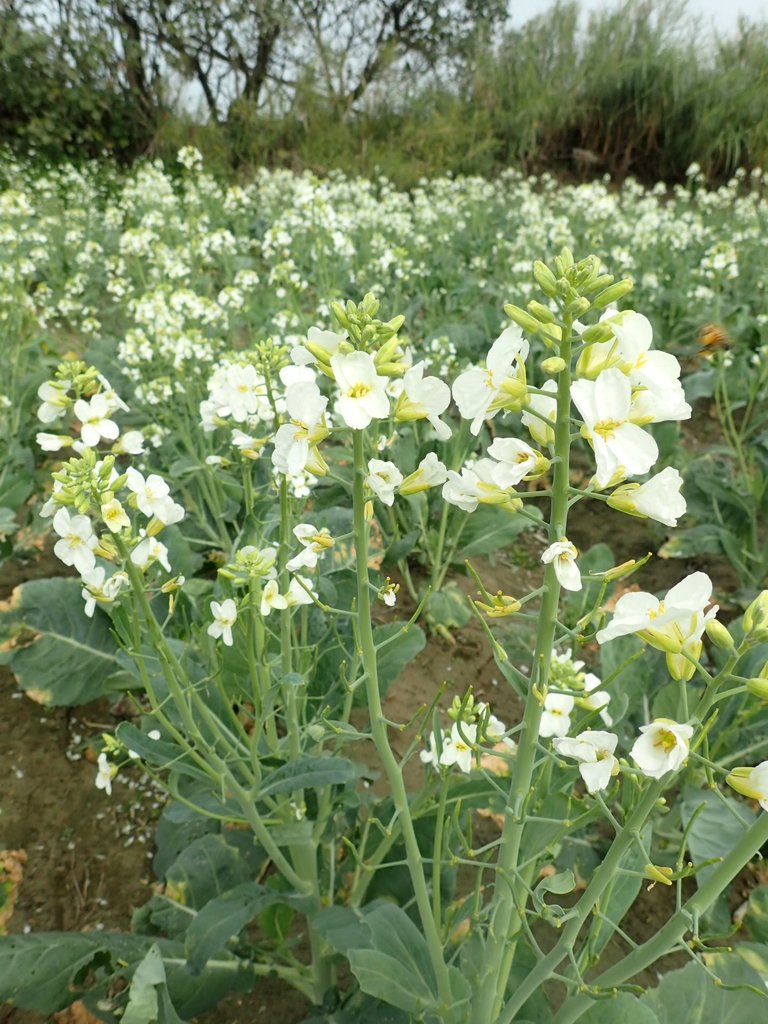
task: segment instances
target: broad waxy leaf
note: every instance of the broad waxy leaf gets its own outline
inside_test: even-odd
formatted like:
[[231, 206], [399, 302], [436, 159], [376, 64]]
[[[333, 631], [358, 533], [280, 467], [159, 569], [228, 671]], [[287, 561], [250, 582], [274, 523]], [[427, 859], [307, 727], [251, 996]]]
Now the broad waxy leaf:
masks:
[[250, 881], [241, 884], [206, 904], [193, 920], [186, 932], [186, 946], [191, 972], [198, 973], [203, 969], [211, 956], [223, 949], [228, 941], [239, 933], [248, 923], [269, 906], [288, 903], [297, 908], [307, 908], [309, 901], [279, 893], [255, 882]]
[[135, 971], [129, 992], [128, 1004], [121, 1019], [121, 1024], [182, 1024], [168, 997], [165, 970], [158, 944], [153, 944]]
[[92, 618], [85, 616], [80, 581], [68, 578], [30, 580], [14, 590], [8, 606], [0, 615], [0, 629], [4, 633], [25, 630], [33, 636], [30, 644], [11, 650], [8, 663], [22, 688], [36, 701], [47, 706], [73, 706], [91, 701], [112, 689], [107, 680], [119, 675], [121, 688], [128, 680], [125, 661], [118, 657], [118, 650], [110, 631], [109, 618], [97, 607]]
[[246, 991], [253, 986], [253, 976], [238, 968], [235, 958], [222, 955], [202, 976], [194, 977], [187, 968], [183, 946], [179, 943], [120, 933], [59, 933], [54, 932], [0, 937], [0, 1002], [9, 1001], [20, 1008], [47, 1014], [57, 1012], [80, 998], [93, 1001], [106, 995], [112, 978], [130, 979], [153, 945], [157, 945], [163, 960], [169, 996], [177, 1013], [183, 1018], [195, 1016], [216, 1004], [224, 995], [233, 990]]
[[338, 757], [304, 756], [295, 761], [286, 763], [265, 778], [260, 789], [259, 796], [264, 797], [282, 793], [288, 793], [307, 788], [319, 788], [329, 785], [349, 782], [356, 778], [358, 773], [355, 764], [347, 759]]
[[737, 1024], [750, 1024], [765, 1020], [768, 1009], [768, 998], [747, 989], [729, 989], [723, 986], [749, 985], [764, 993], [768, 962], [766, 947], [743, 944], [736, 947], [734, 953], [710, 954], [705, 955], [707, 966], [724, 985], [716, 985], [711, 977], [698, 963], [692, 962], [681, 970], [673, 971], [663, 976], [658, 987], [644, 994], [640, 1001], [655, 1013], [660, 1024]]
[[[728, 854], [744, 834], [754, 818], [754, 814], [744, 802], [740, 802], [728, 796], [720, 797], [710, 790], [699, 790], [687, 785], [683, 791], [680, 807], [684, 826], [686, 826], [699, 806], [705, 804], [696, 816], [688, 836], [688, 848], [694, 865], [713, 858], [721, 858]], [[716, 868], [717, 863], [704, 867], [695, 874], [700, 886]], [[728, 807], [734, 812], [729, 814]]]

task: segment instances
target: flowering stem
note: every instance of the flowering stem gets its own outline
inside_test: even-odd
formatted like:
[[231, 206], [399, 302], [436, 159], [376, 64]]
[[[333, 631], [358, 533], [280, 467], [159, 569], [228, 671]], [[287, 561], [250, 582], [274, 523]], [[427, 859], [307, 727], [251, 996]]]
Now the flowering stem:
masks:
[[[502, 1005], [514, 955], [514, 937], [520, 926], [520, 918], [516, 908], [523, 906], [528, 897], [517, 869], [525, 825], [524, 807], [530, 793], [542, 710], [538, 693], [545, 693], [557, 621], [560, 587], [552, 563], [547, 564], [530, 688], [527, 695], [515, 768], [508, 799], [497, 867], [497, 883], [490, 915], [484, 961], [486, 969], [478, 981], [473, 1009], [473, 1024], [487, 1024], [496, 1020]], [[549, 533], [550, 543], [562, 539], [566, 534], [570, 461], [570, 398], [571, 320], [564, 321], [560, 353], [566, 365], [558, 377], [557, 410], [554, 445], [556, 460], [554, 466]]]
[[551, 975], [572, 950], [584, 922], [615, 875], [622, 859], [636, 837], [652, 810], [665, 785], [664, 781], [658, 780], [649, 785], [622, 829], [616, 836], [602, 863], [594, 873], [590, 882], [564, 927], [559, 941], [526, 977], [506, 1004], [500, 1016], [492, 1018], [500, 1024], [510, 1024], [524, 1004]]
[[[692, 897], [683, 906], [656, 934], [594, 980], [593, 988], [602, 990], [609, 989], [621, 984], [651, 965], [681, 941], [695, 919], [707, 911], [720, 893], [726, 889], [739, 872], [758, 852], [768, 840], [768, 814], [763, 813], [755, 821]], [[593, 998], [585, 994], [578, 994], [565, 1002], [555, 1017], [555, 1024], [572, 1024], [594, 1004]]]
[[439, 997], [448, 1021], [453, 1000], [437, 922], [433, 916], [423, 865], [423, 857], [416, 837], [403, 778], [400, 769], [389, 744], [378, 684], [377, 658], [371, 619], [368, 561], [368, 525], [365, 518], [365, 502], [364, 483], [367, 473], [364, 449], [364, 435], [362, 431], [353, 430], [354, 466], [353, 506], [357, 581], [357, 619], [361, 655], [365, 672], [365, 684], [372, 737], [389, 784], [393, 802], [397, 812], [407, 856], [408, 867], [421, 922], [437, 983]]

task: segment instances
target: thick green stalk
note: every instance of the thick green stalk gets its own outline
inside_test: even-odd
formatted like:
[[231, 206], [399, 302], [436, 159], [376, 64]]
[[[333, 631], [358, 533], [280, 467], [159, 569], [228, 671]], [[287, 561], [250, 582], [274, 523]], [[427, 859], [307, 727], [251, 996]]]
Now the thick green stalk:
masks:
[[[290, 845], [291, 859], [298, 875], [310, 882], [312, 890], [312, 905], [307, 915], [315, 1005], [320, 1005], [333, 980], [330, 950], [324, 940], [315, 930], [312, 918], [321, 910], [322, 900], [318, 866], [318, 848], [314, 837]], [[292, 681], [284, 682], [282, 686], [286, 732], [291, 761], [297, 762], [302, 754], [302, 733], [296, 693], [296, 684]], [[287, 594], [290, 577], [285, 565], [288, 558], [291, 533], [291, 521], [287, 479], [284, 475], [280, 483], [280, 529], [279, 574], [281, 593]], [[280, 612], [281, 671], [285, 680], [293, 672], [293, 648], [292, 609], [288, 607]], [[304, 794], [302, 789], [296, 793], [297, 803], [303, 804]]]
[[355, 473], [353, 495], [354, 529], [357, 578], [357, 619], [372, 737], [389, 784], [392, 800], [397, 811], [405, 847], [409, 871], [419, 914], [446, 1019], [450, 1021], [450, 1009], [453, 999], [437, 923], [433, 917], [428, 888], [424, 871], [422, 854], [416, 837], [402, 773], [389, 744], [386, 724], [383, 713], [378, 680], [377, 658], [372, 628], [368, 566], [368, 526], [365, 516], [364, 481], [367, 473], [364, 450], [364, 433], [354, 429], [353, 436]]
[[584, 923], [595, 905], [615, 875], [621, 861], [653, 809], [665, 785], [664, 781], [653, 781], [647, 788], [622, 829], [615, 838], [603, 861], [595, 873], [563, 929], [561, 937], [553, 948], [524, 979], [497, 1018], [499, 1024], [510, 1024], [524, 1004], [553, 973], [572, 949]]
[[[647, 968], [681, 941], [695, 919], [703, 914], [768, 840], [768, 813], [762, 813], [697, 891], [675, 915], [650, 939], [635, 949], [619, 962], [594, 979], [593, 986], [603, 990], [612, 988], [626, 982], [639, 972]], [[572, 1024], [595, 1003], [589, 995], [579, 994], [566, 1001], [554, 1019], [554, 1024]]]
[[[513, 940], [520, 926], [516, 908], [523, 905], [527, 897], [523, 879], [516, 875], [525, 827], [524, 809], [531, 787], [542, 709], [540, 694], [546, 692], [561, 589], [554, 570], [554, 562], [546, 566], [544, 578], [545, 588], [542, 600], [530, 687], [527, 696], [514, 771], [506, 811], [496, 875], [496, 887], [491, 908], [484, 960], [485, 969], [478, 982], [473, 1007], [473, 1024], [488, 1024], [495, 1021], [502, 1005], [514, 954]], [[566, 536], [568, 505], [570, 450], [570, 398], [571, 322], [564, 323], [561, 355], [567, 365], [558, 377], [557, 416], [554, 447], [557, 460], [554, 466], [549, 534], [550, 543]]]

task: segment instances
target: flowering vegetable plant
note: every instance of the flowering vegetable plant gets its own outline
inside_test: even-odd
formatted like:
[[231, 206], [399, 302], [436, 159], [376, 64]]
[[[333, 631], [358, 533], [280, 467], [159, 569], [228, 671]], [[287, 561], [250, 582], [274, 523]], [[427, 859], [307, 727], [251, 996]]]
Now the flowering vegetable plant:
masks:
[[[205, 971], [215, 994], [272, 973], [295, 987], [331, 1020], [405, 1020], [473, 1024], [553, 1020], [564, 1024], [611, 1009], [611, 1000], [638, 1000], [628, 982], [661, 956], [682, 946], [696, 958], [706, 947], [706, 913], [768, 838], [768, 816], [726, 795], [723, 784], [765, 809], [768, 802], [766, 763], [737, 766], [713, 759], [721, 710], [766, 695], [766, 679], [739, 672], [768, 635], [766, 594], [750, 605], [739, 637], [717, 620], [710, 578], [696, 571], [659, 598], [626, 589], [607, 612], [606, 589], [641, 568], [642, 560], [592, 572], [568, 535], [569, 510], [580, 501], [600, 501], [621, 513], [673, 525], [685, 510], [680, 476], [672, 466], [653, 472], [660, 455], [652, 426], [690, 416], [675, 358], [651, 347], [651, 325], [640, 313], [612, 308], [632, 287], [606, 273], [593, 255], [577, 262], [566, 249], [550, 265], [533, 266], [542, 301], [504, 308], [510, 321], [481, 364], [464, 370], [452, 384], [462, 440], [448, 466], [434, 451], [409, 464], [378, 445], [401, 425], [424, 421], [449, 452], [455, 421], [446, 384], [409, 361], [399, 335], [403, 317], [381, 321], [374, 296], [332, 307], [335, 330], [312, 329], [291, 351], [269, 341], [214, 370], [201, 411], [202, 431], [228, 433], [243, 481], [241, 517], [212, 587], [191, 586], [174, 567], [171, 539], [183, 533], [185, 510], [161, 475], [127, 463], [141, 452], [141, 438], [119, 435], [120, 400], [92, 367], [66, 364], [41, 390], [40, 419], [48, 426], [73, 413], [79, 435], [41, 433], [42, 447], [75, 451], [56, 473], [49, 503], [58, 556], [80, 574], [86, 615], [105, 608], [145, 695], [142, 726], [124, 722], [106, 739], [95, 784], [108, 793], [120, 767], [137, 762], [168, 789], [175, 822], [206, 821], [219, 830], [214, 885], [166, 885], [139, 914], [146, 945], [135, 955], [128, 990], [102, 987], [100, 1009], [115, 1016], [136, 1005], [151, 973], [157, 1005]], [[370, 565], [377, 522], [399, 503], [438, 488], [443, 502], [470, 518], [486, 505], [502, 516], [540, 521], [539, 505], [547, 510], [542, 583], [525, 596], [490, 592], [470, 565], [479, 592], [467, 607], [481, 624], [502, 677], [519, 699], [519, 721], [506, 723], [470, 690], [442, 710], [439, 693], [407, 723], [389, 721], [382, 703], [387, 684], [424, 641], [417, 623], [430, 594], [424, 591], [405, 619], [392, 619], [399, 586]], [[610, 943], [628, 939], [620, 922], [645, 881], [675, 888], [675, 904], [659, 932], [600, 965]], [[629, 708], [618, 683], [639, 674], [640, 643], [665, 655], [665, 708]], [[732, 847], [714, 863], [700, 860], [692, 840], [711, 796], [739, 819]], [[518, 663], [505, 648], [503, 627], [516, 617], [536, 624], [529, 663]], [[692, 807], [671, 850], [657, 841], [683, 777]], [[595, 464], [590, 480], [577, 486], [571, 475], [571, 449], [584, 441]], [[585, 868], [564, 852], [600, 831], [601, 856]], [[499, 831], [489, 842], [473, 834], [473, 811], [491, 809]], [[602, 679], [592, 670], [599, 652], [623, 646], [618, 668]], [[527, 335], [551, 353], [534, 368]], [[584, 598], [575, 623], [566, 606], [576, 594]], [[486, 451], [468, 453], [467, 438], [482, 438]], [[419, 767], [419, 788], [406, 787]]]

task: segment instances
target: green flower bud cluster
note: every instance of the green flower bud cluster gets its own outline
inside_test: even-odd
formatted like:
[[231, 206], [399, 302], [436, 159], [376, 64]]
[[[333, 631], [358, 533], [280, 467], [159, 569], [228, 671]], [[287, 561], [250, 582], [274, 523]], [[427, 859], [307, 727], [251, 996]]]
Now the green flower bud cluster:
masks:
[[347, 332], [354, 349], [373, 353], [378, 372], [383, 375], [388, 374], [401, 374], [405, 368], [401, 362], [404, 357], [404, 353], [397, 335], [405, 320], [404, 315], [399, 315], [386, 322], [376, 318], [381, 304], [372, 293], [367, 293], [359, 305], [349, 300], [345, 306], [338, 302], [331, 302], [331, 311], [339, 326]]
[[[634, 287], [630, 279], [615, 281], [612, 275], [599, 272], [601, 265], [598, 257], [591, 255], [577, 262], [568, 248], [564, 248], [549, 267], [541, 261], [535, 261], [533, 271], [535, 279], [545, 296], [556, 303], [565, 317], [572, 321], [580, 318], [592, 310], [602, 310], [625, 295]], [[555, 322], [556, 317], [551, 307], [532, 300], [524, 310], [512, 305], [505, 306], [505, 312], [513, 321], [529, 333], [538, 334], [549, 347], [555, 347], [561, 342], [560, 329]], [[588, 344], [598, 341], [608, 341], [612, 335], [609, 328], [596, 324], [586, 328], [582, 338]]]
[[124, 486], [127, 478], [125, 474], [114, 478], [115, 456], [109, 455], [99, 458], [98, 452], [86, 448], [81, 457], [71, 459], [51, 476], [62, 486], [54, 492], [53, 498], [58, 505], [74, 507], [79, 514], [87, 515], [93, 513], [98, 513], [102, 506], [112, 500], [117, 492]]
[[238, 584], [243, 584], [253, 580], [268, 579], [274, 577], [277, 555], [277, 549], [269, 547], [259, 549], [254, 546], [250, 545], [237, 550], [234, 561], [219, 569], [218, 574], [224, 578]]

